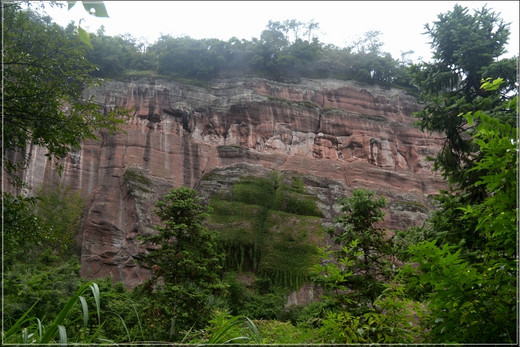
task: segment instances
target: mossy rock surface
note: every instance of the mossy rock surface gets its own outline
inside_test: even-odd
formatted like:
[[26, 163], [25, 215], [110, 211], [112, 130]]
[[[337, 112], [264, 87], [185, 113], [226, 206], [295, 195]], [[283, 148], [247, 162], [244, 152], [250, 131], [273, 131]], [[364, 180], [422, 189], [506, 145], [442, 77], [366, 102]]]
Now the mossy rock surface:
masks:
[[210, 216], [208, 223], [212, 229], [220, 231], [220, 240], [224, 242], [242, 244], [250, 244], [254, 238], [255, 226], [255, 222], [259, 217], [261, 207], [256, 205], [250, 205], [235, 201], [219, 200], [213, 200], [211, 205], [213, 210]]
[[139, 191], [147, 193], [152, 192], [151, 187], [152, 189], [152, 182], [146, 175], [143, 169], [135, 167], [131, 167], [126, 169], [123, 175], [123, 181], [129, 186], [132, 191]]
[[292, 214], [278, 211], [270, 211], [265, 224], [265, 241], [262, 246], [262, 256], [259, 263], [258, 272], [262, 275], [271, 276], [273, 281], [278, 284], [286, 286], [300, 286], [307, 278], [309, 268], [320, 261], [318, 248], [321, 244], [323, 239], [323, 231], [321, 225], [321, 219], [316, 217], [302, 216]]
[[212, 209], [208, 223], [211, 228], [219, 231], [219, 241], [227, 256], [226, 265], [227, 271], [251, 271], [262, 277], [271, 279], [273, 283], [292, 288], [300, 286], [308, 275], [308, 268], [319, 261], [318, 247], [322, 245], [324, 235], [321, 223], [321, 213], [317, 206], [316, 198], [306, 193], [300, 180], [286, 177], [274, 173], [268, 177], [243, 177], [234, 184], [229, 194], [214, 197], [209, 201]]
[[415, 201], [395, 201], [390, 207], [395, 210], [400, 211], [417, 212], [425, 214], [429, 213], [428, 212], [428, 208], [423, 204], [419, 202]]

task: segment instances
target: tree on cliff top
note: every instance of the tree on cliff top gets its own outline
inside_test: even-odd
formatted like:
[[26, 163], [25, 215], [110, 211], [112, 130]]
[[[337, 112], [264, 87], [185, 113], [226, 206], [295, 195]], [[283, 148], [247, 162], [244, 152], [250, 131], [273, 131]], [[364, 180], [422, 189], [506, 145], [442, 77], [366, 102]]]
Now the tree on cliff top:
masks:
[[[22, 184], [16, 175], [18, 170], [25, 168], [30, 154], [25, 152], [29, 147], [35, 145], [45, 147], [48, 151], [48, 158], [62, 159], [71, 151], [79, 148], [84, 139], [96, 139], [95, 132], [101, 129], [116, 131], [122, 122], [121, 115], [126, 113], [119, 110], [113, 111], [102, 111], [91, 99], [86, 100], [81, 96], [85, 88], [94, 86], [99, 82], [88, 75], [94, 67], [85, 58], [85, 46], [72, 27], [66, 30], [51, 22], [49, 17], [42, 17], [30, 10], [21, 10], [18, 3], [3, 4], [3, 87], [2, 91], [3, 107], [3, 144], [4, 170], [14, 180], [13, 184]], [[17, 160], [14, 152], [22, 153], [22, 160]]]

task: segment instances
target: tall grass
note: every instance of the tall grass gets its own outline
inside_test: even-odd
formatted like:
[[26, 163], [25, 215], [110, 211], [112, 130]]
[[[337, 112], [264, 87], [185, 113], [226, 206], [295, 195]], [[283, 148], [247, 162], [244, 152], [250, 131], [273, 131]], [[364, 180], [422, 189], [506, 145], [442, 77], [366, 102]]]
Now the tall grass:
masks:
[[[194, 343], [206, 345], [234, 344], [257, 343], [255, 344], [261, 343], [260, 335], [256, 326], [249, 318], [242, 315], [235, 316], [231, 316], [227, 310], [217, 310], [213, 314], [213, 318], [209, 321], [209, 325], [203, 331], [203, 336], [200, 338], [191, 339], [190, 343]], [[190, 334], [191, 330], [190, 330], [183, 340], [186, 340]]]
[[259, 343], [260, 341], [259, 334], [255, 324], [247, 317], [243, 316], [235, 316], [228, 320], [217, 330], [213, 333], [207, 342], [207, 344], [223, 344], [252, 342]]
[[[29, 315], [37, 302], [23, 314], [21, 318], [16, 321], [10, 329], [2, 333], [2, 342], [4, 345], [19, 344], [45, 344], [58, 343], [62, 345], [66, 345], [70, 342], [91, 342], [101, 328], [100, 301], [100, 293], [98, 285], [92, 282], [89, 282], [80, 287], [75, 294], [67, 302], [51, 324], [44, 326], [39, 318]], [[83, 315], [83, 330], [81, 336], [76, 339], [80, 341], [69, 341], [65, 325], [65, 321], [78, 301], [80, 302]], [[83, 295], [90, 289], [95, 300], [98, 322], [98, 328], [94, 334], [87, 335], [87, 331], [89, 315], [88, 307], [86, 299]]]

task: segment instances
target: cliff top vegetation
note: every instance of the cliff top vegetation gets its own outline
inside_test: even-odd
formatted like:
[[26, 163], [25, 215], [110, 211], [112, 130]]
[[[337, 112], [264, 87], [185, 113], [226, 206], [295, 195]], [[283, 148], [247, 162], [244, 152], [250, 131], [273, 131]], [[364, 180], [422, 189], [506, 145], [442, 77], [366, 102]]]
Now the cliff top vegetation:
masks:
[[218, 78], [243, 77], [262, 77], [283, 81], [304, 78], [332, 78], [390, 85], [406, 88], [412, 88], [407, 70], [406, 53], [399, 60], [381, 50], [380, 32], [372, 31], [365, 33], [364, 37], [346, 47], [342, 48], [319, 41], [312, 33], [319, 28], [319, 24], [312, 21], [305, 23], [293, 19], [282, 21], [270, 21], [259, 37], [249, 40], [232, 38], [227, 41], [216, 39], [194, 39], [188, 36], [176, 37], [164, 35], [148, 47], [130, 35], [116, 36], [106, 36], [103, 27], [89, 37], [93, 48], [86, 51], [86, 58], [98, 68], [91, 74], [96, 77], [111, 78], [123, 78], [127, 76], [158, 76], [193, 83], [201, 83]]

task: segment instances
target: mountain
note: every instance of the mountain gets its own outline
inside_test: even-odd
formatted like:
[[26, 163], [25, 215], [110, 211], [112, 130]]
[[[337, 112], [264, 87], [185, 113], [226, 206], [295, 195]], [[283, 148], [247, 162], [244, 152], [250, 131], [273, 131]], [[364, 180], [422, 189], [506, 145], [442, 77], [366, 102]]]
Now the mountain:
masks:
[[[322, 222], [330, 225], [339, 210], [337, 197], [346, 196], [355, 188], [369, 188], [386, 197], [388, 202], [387, 213], [383, 226], [391, 230], [420, 225], [433, 207], [431, 197], [446, 185], [433, 169], [426, 157], [435, 155], [442, 146], [442, 135], [424, 133], [415, 128], [412, 113], [421, 109], [415, 97], [400, 89], [335, 80], [302, 80], [292, 83], [283, 83], [260, 78], [221, 80], [202, 86], [197, 86], [153, 78], [141, 77], [118, 81], [108, 81], [100, 88], [85, 90], [85, 97], [93, 96], [96, 103], [108, 109], [121, 106], [131, 110], [123, 132], [113, 135], [101, 131], [99, 141], [86, 141], [80, 151], [71, 153], [63, 163], [63, 171], [60, 177], [42, 148], [31, 148], [31, 163], [23, 179], [32, 187], [59, 181], [81, 191], [87, 202], [78, 241], [81, 249], [82, 275], [87, 278], [110, 276], [130, 287], [140, 284], [150, 273], [136, 262], [146, 251], [136, 236], [150, 234], [158, 220], [152, 213], [155, 202], [171, 188], [183, 186], [195, 187], [207, 202], [216, 195], [232, 192], [234, 186], [246, 177], [267, 178], [275, 173], [289, 182], [296, 177], [303, 185], [302, 194], [313, 199], [319, 208]], [[293, 217], [291, 224], [299, 225]]]

